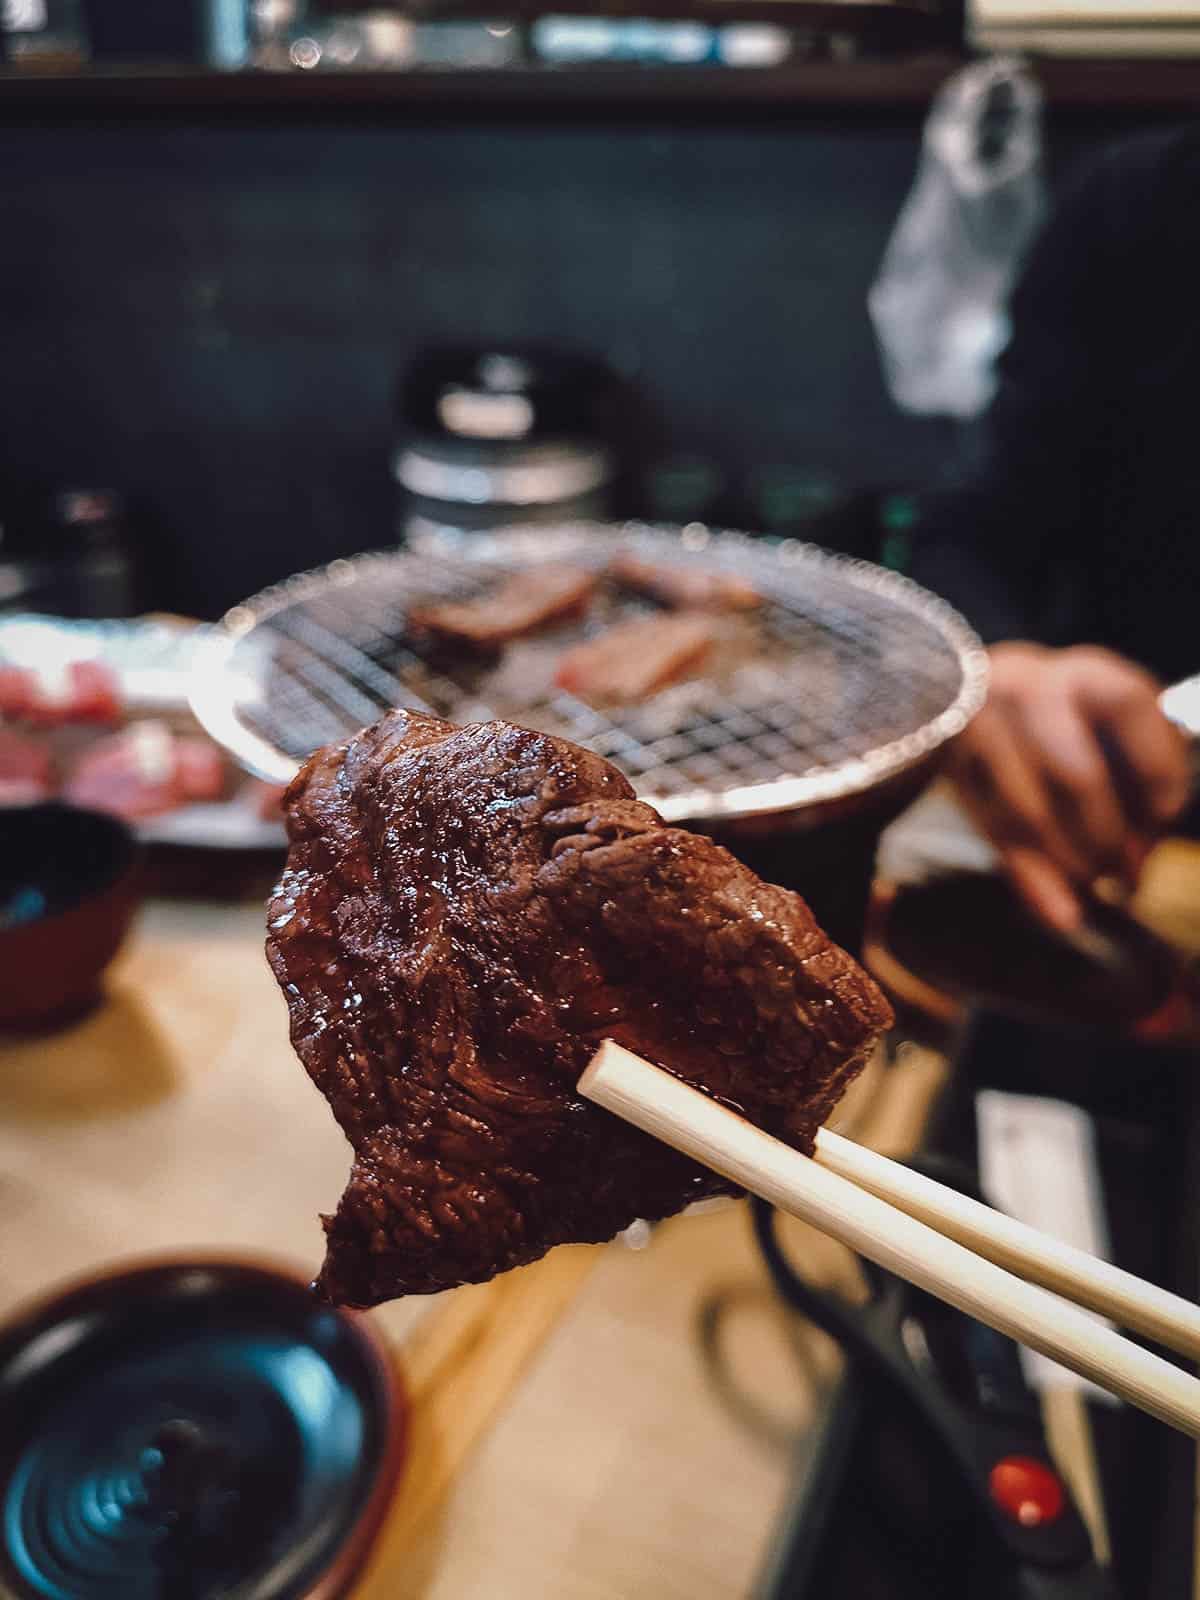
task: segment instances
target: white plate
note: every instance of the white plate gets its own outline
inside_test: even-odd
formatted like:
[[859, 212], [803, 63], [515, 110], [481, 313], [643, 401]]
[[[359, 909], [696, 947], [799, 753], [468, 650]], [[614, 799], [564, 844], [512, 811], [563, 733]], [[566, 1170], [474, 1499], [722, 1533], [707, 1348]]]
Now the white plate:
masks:
[[[63, 619], [43, 615], [19, 613], [0, 617], [0, 664], [30, 669], [52, 678], [63, 674], [69, 663], [84, 660], [100, 661], [114, 673], [124, 707], [133, 716], [188, 716], [192, 679], [208, 630], [189, 623], [143, 619], [100, 621]], [[260, 818], [252, 795], [244, 793], [225, 801], [193, 804], [134, 824], [139, 837], [148, 842], [230, 850], [282, 848], [287, 840], [281, 823]]]
[[0, 616], [0, 663], [30, 669], [53, 677], [63, 673], [70, 662], [93, 660], [103, 662], [116, 676], [126, 708], [135, 713], [188, 711], [191, 676], [206, 630], [188, 623], [139, 619], [104, 621], [64, 619], [29, 613]]

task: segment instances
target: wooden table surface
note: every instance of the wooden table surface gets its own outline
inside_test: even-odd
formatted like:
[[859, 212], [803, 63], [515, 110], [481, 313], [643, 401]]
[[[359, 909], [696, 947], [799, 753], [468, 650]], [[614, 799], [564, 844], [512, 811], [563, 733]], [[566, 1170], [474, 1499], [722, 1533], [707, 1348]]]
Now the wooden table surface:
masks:
[[[412, 1465], [355, 1600], [632, 1600], [721, 1600], [747, 1593], [833, 1363], [818, 1345], [805, 1346], [769, 1297], [742, 1207], [733, 1205], [663, 1225], [644, 1249], [565, 1250], [493, 1284], [373, 1312], [397, 1351], [415, 1397]], [[347, 1173], [347, 1145], [290, 1052], [283, 1004], [264, 964], [260, 907], [154, 902], [110, 976], [106, 1001], [92, 1016], [53, 1036], [0, 1043], [0, 1314], [78, 1274], [146, 1253], [255, 1252], [311, 1272], [320, 1254], [319, 1210], [331, 1208]], [[859, 1098], [884, 1145], [908, 1140], [938, 1074], [916, 1060], [867, 1086]], [[716, 1300], [726, 1305], [731, 1368], [764, 1414], [754, 1427], [717, 1398], [700, 1353], [697, 1321]], [[847, 1269], [838, 1247], [814, 1240], [808, 1250], [816, 1271], [836, 1275]]]

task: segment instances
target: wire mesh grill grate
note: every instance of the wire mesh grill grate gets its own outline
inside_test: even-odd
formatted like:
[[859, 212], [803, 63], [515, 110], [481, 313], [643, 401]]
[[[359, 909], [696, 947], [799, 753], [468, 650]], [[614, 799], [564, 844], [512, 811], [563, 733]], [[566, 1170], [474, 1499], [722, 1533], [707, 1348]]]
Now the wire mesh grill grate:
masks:
[[[980, 643], [951, 609], [896, 575], [797, 544], [778, 546], [730, 533], [575, 525], [427, 542], [417, 549], [364, 556], [289, 580], [236, 608], [226, 617], [215, 642], [220, 665], [197, 689], [194, 709], [212, 733], [252, 770], [281, 782], [317, 746], [345, 737], [395, 704], [414, 706], [460, 722], [502, 717], [577, 741], [616, 763], [669, 818], [749, 814], [857, 792], [921, 759], [963, 726], [982, 698], [986, 668]], [[617, 548], [657, 561], [733, 572], [753, 583], [766, 602], [751, 622], [742, 618], [715, 654], [712, 675], [675, 685], [637, 705], [596, 707], [553, 686], [553, 667], [565, 648], [615, 622], [654, 608], [605, 586], [587, 617], [510, 646], [499, 665], [424, 653], [405, 632], [406, 611], [414, 602], [471, 598], [523, 566], [554, 560], [602, 569]]]

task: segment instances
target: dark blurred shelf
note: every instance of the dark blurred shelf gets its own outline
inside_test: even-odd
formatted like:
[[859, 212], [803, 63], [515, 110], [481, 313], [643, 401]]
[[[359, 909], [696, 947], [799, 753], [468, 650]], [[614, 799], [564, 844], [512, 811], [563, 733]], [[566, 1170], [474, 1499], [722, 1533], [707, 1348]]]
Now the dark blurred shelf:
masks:
[[523, 66], [469, 70], [418, 68], [403, 72], [304, 73], [98, 72], [69, 76], [0, 73], [0, 115], [9, 109], [35, 112], [232, 111], [322, 112], [331, 111], [411, 112], [490, 110], [530, 111], [700, 106], [907, 105], [922, 105], [955, 64], [951, 57], [940, 55], [896, 62], [818, 62], [763, 69], [739, 69], [716, 66]]
[[1195, 115], [1200, 108], [1200, 57], [1169, 59], [1074, 59], [1047, 57], [1032, 63], [1052, 108], [1079, 109], [1158, 110]]
[[[93, 71], [72, 75], [0, 71], [0, 118], [22, 121], [81, 117], [111, 119], [142, 114], [194, 118], [203, 114], [350, 118], [364, 116], [402, 119], [577, 116], [676, 115], [717, 107], [774, 116], [831, 110], [870, 112], [921, 108], [962, 58], [945, 51], [895, 59], [805, 62], [774, 68], [590, 66], [586, 67], [531, 66], [473, 70], [417, 69], [402, 72], [222, 73], [203, 71]], [[1200, 105], [1200, 60], [1071, 61], [1046, 58], [1034, 66], [1052, 110], [1196, 112]]]

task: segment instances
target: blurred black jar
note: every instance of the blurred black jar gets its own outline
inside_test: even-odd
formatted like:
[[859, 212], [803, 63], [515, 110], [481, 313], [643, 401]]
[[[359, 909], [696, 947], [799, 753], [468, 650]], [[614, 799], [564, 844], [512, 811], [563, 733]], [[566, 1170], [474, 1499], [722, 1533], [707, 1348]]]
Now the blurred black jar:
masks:
[[139, 585], [125, 502], [120, 494], [109, 489], [74, 488], [47, 493], [35, 492], [0, 498], [0, 607], [40, 611], [73, 618], [128, 617], [138, 608]]
[[417, 360], [402, 379], [398, 399], [398, 432], [393, 471], [400, 492], [399, 533], [402, 541], [445, 530], [487, 531], [511, 524], [601, 518], [608, 516], [615, 473], [612, 435], [616, 386], [604, 367], [587, 359], [546, 350], [458, 348], [433, 350]]

